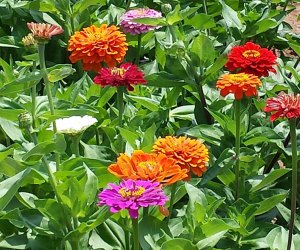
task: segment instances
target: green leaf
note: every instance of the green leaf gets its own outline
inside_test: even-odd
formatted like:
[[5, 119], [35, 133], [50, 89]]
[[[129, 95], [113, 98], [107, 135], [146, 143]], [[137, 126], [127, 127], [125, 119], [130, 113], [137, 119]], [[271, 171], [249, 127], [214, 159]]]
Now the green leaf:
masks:
[[127, 143], [128, 142], [133, 149], [137, 149], [137, 143], [135, 142], [139, 141], [139, 136], [135, 133], [127, 129], [125, 129], [120, 127], [118, 128], [119, 130], [121, 135], [124, 139]]
[[165, 19], [166, 18], [148, 18], [144, 17], [146, 18], [134, 18], [133, 20], [134, 22], [144, 24], [156, 26], [167, 26], [168, 24]]
[[196, 29], [200, 29], [198, 30], [205, 29], [209, 29], [215, 27], [216, 25], [214, 21], [213, 16], [202, 13], [197, 13], [197, 15], [195, 15], [191, 18], [190, 19], [186, 19], [185, 22], [186, 25], [190, 25], [194, 27]]
[[[276, 206], [278, 210], [286, 222], [289, 223], [290, 219], [291, 213], [290, 209], [289, 209], [282, 204], [280, 203]], [[300, 216], [297, 214], [295, 214], [295, 221], [294, 226], [295, 224], [295, 228], [300, 234]]]
[[263, 214], [264, 213], [269, 211], [279, 203], [283, 201], [286, 197], [287, 196], [287, 192], [283, 194], [272, 195], [274, 196], [267, 198], [266, 198], [262, 201], [258, 203], [259, 205], [258, 209], [256, 210], [255, 215]]
[[[287, 230], [280, 226], [280, 227], [275, 228], [269, 232], [265, 239], [267, 244], [268, 244], [270, 250], [285, 250], [287, 246], [288, 240], [288, 232]], [[296, 245], [296, 244], [295, 238], [297, 237], [298, 239], [296, 239], [299, 242], [299, 236], [298, 234], [294, 235], [291, 247], [291, 250], [297, 250], [299, 246], [300, 245]]]
[[105, 146], [89, 145], [81, 141], [80, 143], [84, 148], [84, 156], [87, 158], [94, 159], [111, 161], [111, 160], [116, 158], [116, 156], [115, 152], [113, 152], [111, 148]]
[[180, 12], [181, 7], [179, 6], [181, 5], [176, 5], [174, 9], [175, 10], [173, 10], [167, 14], [166, 19], [166, 20], [169, 25], [173, 25], [175, 23], [180, 21], [184, 18]]
[[244, 34], [245, 37], [252, 37], [259, 34], [270, 30], [271, 29], [276, 27], [277, 25], [278, 27], [278, 22], [274, 19], [262, 19], [264, 20], [260, 20], [253, 25], [249, 25], [245, 31]]
[[26, 234], [21, 234], [17, 235], [9, 236], [3, 239], [1, 239], [0, 243], [0, 247], [6, 249], [28, 249], [27, 246], [28, 240]]
[[212, 220], [202, 225], [201, 224], [201, 228], [206, 237], [209, 237], [218, 233], [226, 231], [232, 229], [236, 229], [240, 228], [240, 225], [235, 221], [230, 219], [226, 219], [222, 220], [217, 218], [212, 218]]
[[139, 96], [126, 95], [129, 99], [133, 100], [141, 105], [147, 109], [148, 109], [153, 112], [158, 111], [160, 108], [160, 103], [157, 101], [153, 99], [145, 97]]
[[211, 39], [206, 36], [202, 34], [201, 34], [195, 38], [192, 43], [190, 51], [192, 60], [195, 64], [195, 65], [199, 65], [207, 67], [213, 63], [215, 58], [216, 52], [212, 42]]
[[250, 192], [255, 192], [273, 183], [273, 182], [287, 173], [290, 172], [291, 169], [276, 169], [270, 173], [257, 185], [253, 186], [250, 190]]
[[197, 249], [204, 249], [208, 247], [214, 247], [220, 240], [225, 234], [228, 231], [226, 230], [225, 230], [208, 237], [206, 237], [202, 240], [198, 241], [196, 245], [197, 247]]
[[61, 80], [72, 74], [77, 70], [73, 69], [71, 64], [58, 64], [50, 68], [48, 68], [48, 77], [49, 81], [53, 83]]
[[173, 87], [183, 86], [187, 84], [181, 79], [180, 79], [172, 74], [168, 73], [164, 71], [162, 71], [158, 73], [150, 74], [146, 75], [145, 79], [147, 80], [147, 86], [164, 87], [162, 88]]
[[24, 180], [29, 174], [31, 171], [30, 167], [29, 169], [28, 167], [27, 169], [1, 182], [0, 183], [0, 211], [4, 210], [4, 209], [8, 204], [16, 193]]
[[145, 152], [150, 152], [154, 143], [155, 135], [155, 133], [157, 129], [155, 125], [155, 123], [153, 123], [145, 132], [143, 136], [143, 139], [140, 148]]
[[16, 125], [16, 124], [11, 121], [7, 120], [3, 118], [0, 118], [0, 126], [1, 126], [3, 130], [12, 141], [19, 142], [24, 142], [26, 141], [21, 131]]
[[229, 28], [233, 28], [232, 27], [236, 28], [241, 31], [245, 28], [244, 27], [240, 20], [236, 11], [235, 11], [230, 7], [226, 4], [225, 3], [223, 0], [219, 0], [219, 1], [223, 8], [222, 9], [222, 16], [223, 16], [226, 23]]
[[175, 238], [177, 239], [172, 239], [163, 243], [161, 247], [161, 250], [196, 250], [198, 249], [192, 242], [186, 239], [182, 238]]

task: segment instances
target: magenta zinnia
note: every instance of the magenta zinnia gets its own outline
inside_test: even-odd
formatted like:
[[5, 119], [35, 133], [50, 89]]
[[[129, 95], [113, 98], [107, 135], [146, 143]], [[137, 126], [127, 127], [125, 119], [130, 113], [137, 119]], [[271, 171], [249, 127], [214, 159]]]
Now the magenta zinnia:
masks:
[[97, 76], [94, 78], [94, 82], [97, 84], [101, 85], [102, 87], [109, 86], [123, 86], [127, 87], [128, 90], [133, 90], [132, 84], [133, 85], [142, 84], [146, 83], [143, 72], [139, 70], [137, 66], [131, 63], [124, 63], [119, 67], [107, 68], [103, 68], [99, 71]]
[[142, 8], [138, 9], [132, 10], [126, 12], [120, 17], [121, 23], [120, 23], [125, 33], [129, 33], [133, 35], [141, 34], [142, 33], [146, 33], [151, 30], [154, 30], [155, 28], [159, 28], [159, 26], [141, 24], [133, 21], [133, 19], [140, 18], [158, 18], [163, 17], [161, 13], [152, 9], [147, 9]]
[[228, 60], [225, 66], [227, 67], [229, 71], [234, 72], [251, 74], [255, 75], [259, 77], [264, 76], [268, 76], [270, 72], [276, 72], [273, 66], [276, 65], [276, 61], [277, 57], [273, 53], [273, 52], [265, 48], [261, 48], [260, 46], [256, 44], [248, 41], [245, 45], [241, 46], [237, 46], [233, 47], [228, 56]]
[[140, 180], [135, 181], [133, 180], [124, 180], [118, 185], [111, 183], [109, 185], [110, 189], [103, 190], [98, 196], [99, 200], [98, 205], [101, 206], [105, 205], [110, 207], [110, 211], [113, 213], [116, 213], [123, 209], [128, 209], [130, 217], [135, 219], [138, 218], [138, 209], [141, 207], [146, 207], [156, 205], [163, 206], [167, 200], [167, 196], [163, 192], [160, 186], [160, 182], [155, 182]]
[[267, 99], [266, 103], [266, 107], [264, 109], [265, 112], [270, 112], [273, 114], [270, 116], [270, 120], [273, 121], [279, 118], [287, 118], [289, 119], [296, 118], [300, 117], [300, 94], [295, 94], [297, 95], [291, 94], [281, 93], [276, 97], [274, 97]]

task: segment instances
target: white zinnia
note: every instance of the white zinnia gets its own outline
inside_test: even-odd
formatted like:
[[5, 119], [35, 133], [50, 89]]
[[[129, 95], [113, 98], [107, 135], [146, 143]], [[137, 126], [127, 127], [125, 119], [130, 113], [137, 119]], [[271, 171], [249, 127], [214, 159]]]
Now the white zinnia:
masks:
[[[84, 131], [89, 127], [96, 123], [98, 121], [95, 118], [88, 115], [86, 115], [82, 117], [80, 116], [74, 116], [66, 118], [61, 118], [56, 120], [55, 123], [56, 121], [57, 132], [60, 133], [74, 135], [78, 134]], [[50, 129], [53, 130], [52, 126], [51, 125]]]

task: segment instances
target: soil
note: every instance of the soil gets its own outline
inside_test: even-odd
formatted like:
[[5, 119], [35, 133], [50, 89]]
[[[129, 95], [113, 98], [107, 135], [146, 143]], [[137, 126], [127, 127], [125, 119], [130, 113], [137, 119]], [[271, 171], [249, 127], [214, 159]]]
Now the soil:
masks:
[[300, 3], [293, 3], [293, 4], [296, 8], [292, 12], [288, 14], [285, 20], [286, 22], [290, 24], [293, 29], [293, 32], [297, 34], [300, 34], [300, 21], [297, 20], [297, 18], [300, 13]]

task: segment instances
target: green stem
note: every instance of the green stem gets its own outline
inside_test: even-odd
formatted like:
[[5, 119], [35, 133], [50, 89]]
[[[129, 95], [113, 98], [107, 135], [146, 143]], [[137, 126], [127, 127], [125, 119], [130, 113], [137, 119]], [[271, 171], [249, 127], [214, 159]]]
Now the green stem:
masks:
[[132, 0], [128, 0], [126, 7], [126, 11], [128, 11], [130, 7]]
[[77, 156], [75, 157], [80, 157], [79, 145], [81, 138], [81, 134], [79, 135], [72, 136], [73, 146], [73, 153]]
[[291, 140], [292, 152], [292, 184], [291, 205], [291, 214], [290, 219], [289, 230], [288, 241], [287, 250], [290, 250], [292, 242], [294, 225], [295, 221], [296, 208], [297, 190], [297, 146], [296, 125], [296, 119], [289, 119], [290, 129]]
[[144, 207], [143, 210], [143, 216], [145, 216], [149, 214], [149, 207]]
[[168, 27], [170, 31], [172, 40], [172, 44], [173, 43], [177, 40], [177, 37], [173, 26], [171, 25], [168, 26]]
[[169, 221], [171, 216], [174, 204], [176, 191], [177, 186], [177, 182], [176, 182], [172, 185], [171, 192], [170, 202], [169, 209], [169, 215], [166, 220], [167, 225]]
[[[50, 110], [51, 115], [53, 116], [55, 113], [55, 112], [52, 95], [51, 90], [51, 86], [48, 77], [47, 70], [45, 62], [45, 43], [40, 43], [42, 42], [38, 43], [38, 49], [40, 68], [43, 75], [43, 78], [46, 89], [48, 99]], [[56, 169], [59, 169], [60, 159], [60, 157], [59, 153], [55, 153]], [[53, 130], [56, 135], [57, 132], [57, 128], [55, 120], [53, 122]]]
[[117, 105], [119, 113], [118, 118], [118, 123], [119, 127], [122, 127], [123, 123], [122, 121], [124, 109], [124, 103], [123, 96], [124, 88], [123, 86], [119, 86], [118, 88], [117, 86]]
[[[208, 15], [207, 4], [206, 0], [203, 0], [203, 4], [204, 12], [207, 16]], [[206, 35], [210, 36], [208, 35], [210, 35], [210, 30], [209, 29], [205, 29]]]
[[236, 126], [235, 145], [236, 160], [235, 165], [235, 186], [236, 200], [239, 199], [240, 195], [240, 153], [240, 129], [241, 107], [241, 101], [239, 100], [235, 100], [235, 116]]
[[132, 224], [133, 232], [134, 248], [132, 249], [136, 250], [140, 250], [139, 237], [138, 223], [138, 219], [136, 219], [132, 218]]
[[[34, 130], [36, 127], [35, 117], [36, 113], [36, 94], [37, 96], [36, 90], [37, 92], [36, 87], [36, 83], [31, 89], [32, 106], [31, 112], [32, 114], [32, 126]], [[33, 70], [32, 70], [33, 72], [36, 68], [36, 63], [37, 62], [33, 61]]]
[[140, 58], [141, 49], [142, 39], [142, 34], [138, 34], [138, 41], [137, 50], [136, 65], [139, 66]]
[[286, 0], [283, 8], [283, 13], [285, 11], [290, 1], [291, 0]]

